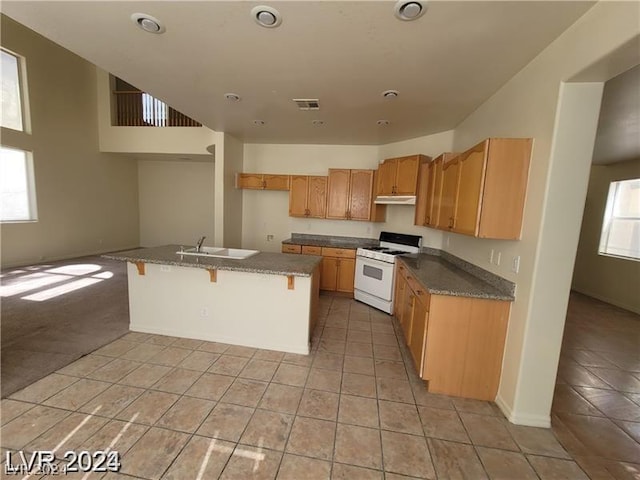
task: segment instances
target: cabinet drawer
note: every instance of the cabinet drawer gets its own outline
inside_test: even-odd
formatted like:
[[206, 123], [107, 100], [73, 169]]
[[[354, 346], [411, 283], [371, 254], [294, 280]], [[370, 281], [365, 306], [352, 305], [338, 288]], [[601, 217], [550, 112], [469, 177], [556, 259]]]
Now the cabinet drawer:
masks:
[[322, 251], [321, 252], [323, 256], [335, 257], [340, 258], [355, 258], [356, 250], [352, 249], [346, 249], [326, 247], [322, 247]]
[[318, 246], [309, 246], [305, 245], [301, 247], [301, 252], [302, 254], [311, 255], [321, 255], [322, 253], [322, 248]]
[[300, 245], [282, 244], [282, 253], [291, 253], [300, 254], [301, 252], [301, 247]]

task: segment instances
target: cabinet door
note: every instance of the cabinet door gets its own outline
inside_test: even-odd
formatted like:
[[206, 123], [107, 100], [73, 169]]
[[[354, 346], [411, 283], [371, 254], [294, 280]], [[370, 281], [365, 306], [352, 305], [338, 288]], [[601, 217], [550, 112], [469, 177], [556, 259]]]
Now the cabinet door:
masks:
[[443, 229], [448, 230], [452, 228], [454, 224], [455, 211], [459, 177], [459, 163], [457, 159], [443, 165], [442, 193], [441, 196], [437, 227]]
[[346, 259], [338, 259], [338, 269], [337, 276], [336, 291], [349, 293], [353, 293], [354, 289], [355, 269], [355, 259]]
[[330, 257], [323, 257], [322, 262], [322, 267], [320, 279], [320, 290], [336, 291], [337, 286], [338, 266], [338, 259]]
[[237, 179], [237, 188], [246, 189], [263, 189], [263, 174], [243, 173], [239, 173]]
[[414, 307], [411, 334], [409, 344], [409, 348], [419, 375], [422, 376], [422, 370], [424, 346], [426, 337], [428, 314], [428, 306], [422, 301], [421, 301], [419, 296], [416, 296], [414, 303]]
[[327, 211], [326, 218], [339, 219], [348, 219], [349, 203], [349, 198], [350, 194], [349, 189], [351, 172], [347, 169], [329, 169], [328, 182], [328, 192]]
[[400, 195], [416, 195], [416, 191], [420, 161], [422, 157], [419, 155], [414, 155], [414, 156], [398, 158], [394, 193]]
[[308, 176], [291, 176], [291, 183], [289, 193], [289, 216], [300, 217], [305, 217], [307, 213], [307, 203], [308, 181]]
[[454, 158], [456, 154], [444, 154], [433, 161], [430, 165], [430, 177], [433, 181], [432, 185], [433, 189], [430, 199], [432, 203], [430, 209], [430, 216], [428, 219], [427, 225], [431, 227], [437, 227], [439, 223], [441, 207], [443, 187], [443, 165], [446, 160]]
[[388, 159], [378, 166], [378, 176], [377, 195], [390, 195], [394, 192], [397, 164], [395, 159]]
[[415, 208], [414, 225], [423, 226], [427, 225], [427, 218], [429, 214], [427, 212], [430, 207], [431, 203], [429, 196], [433, 194], [428, 185], [433, 182], [430, 173], [432, 163], [429, 164], [425, 163], [420, 165], [419, 169], [417, 190], [416, 195], [417, 195]]
[[351, 170], [350, 182], [349, 205], [349, 219], [356, 220], [363, 220], [367, 221], [371, 219], [371, 211], [373, 188], [373, 184], [374, 170]]
[[278, 175], [264, 174], [263, 177], [264, 184], [264, 189], [271, 190], [290, 190], [290, 175]]
[[400, 323], [403, 331], [406, 345], [409, 345], [412, 325], [412, 321], [415, 299], [415, 295], [407, 283], [404, 298], [403, 307], [401, 321]]
[[406, 269], [404, 266], [397, 264], [395, 275], [395, 286], [393, 314], [400, 323], [402, 315], [402, 309], [406, 287], [406, 282], [402, 274]]
[[308, 176], [308, 191], [307, 202], [308, 216], [316, 218], [326, 218], [327, 190], [327, 176]]
[[470, 235], [476, 235], [478, 230], [480, 215], [481, 200], [483, 191], [486, 162], [486, 142], [475, 148], [468, 151], [461, 155], [459, 165], [459, 173], [458, 192], [454, 220], [454, 232]]

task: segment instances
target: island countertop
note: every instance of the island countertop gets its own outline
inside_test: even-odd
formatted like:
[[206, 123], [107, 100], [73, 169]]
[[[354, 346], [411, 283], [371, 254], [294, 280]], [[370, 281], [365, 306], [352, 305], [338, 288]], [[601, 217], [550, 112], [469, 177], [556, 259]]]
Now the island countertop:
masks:
[[465, 271], [439, 256], [426, 254], [406, 254], [398, 257], [405, 264], [409, 271], [431, 294], [490, 299], [494, 300], [513, 301], [514, 297], [511, 293], [501, 290], [479, 278]]
[[131, 262], [140, 262], [207, 269], [215, 269], [232, 271], [278, 275], [311, 276], [314, 271], [321, 261], [323, 257], [312, 255], [292, 255], [279, 253], [261, 252], [245, 259], [228, 259], [212, 257], [188, 255], [181, 255], [177, 253], [180, 249], [180, 245], [167, 245], [158, 247], [144, 248], [101, 255], [106, 258]]

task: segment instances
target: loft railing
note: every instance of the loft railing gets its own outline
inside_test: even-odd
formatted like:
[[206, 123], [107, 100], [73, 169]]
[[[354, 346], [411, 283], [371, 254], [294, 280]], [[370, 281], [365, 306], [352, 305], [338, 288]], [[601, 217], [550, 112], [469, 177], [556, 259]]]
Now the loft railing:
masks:
[[114, 91], [115, 103], [115, 122], [116, 126], [142, 126], [165, 127], [179, 126], [182, 127], [198, 127], [202, 126], [200, 123], [172, 108], [165, 103], [144, 92], [137, 90], [128, 90], [124, 91]]

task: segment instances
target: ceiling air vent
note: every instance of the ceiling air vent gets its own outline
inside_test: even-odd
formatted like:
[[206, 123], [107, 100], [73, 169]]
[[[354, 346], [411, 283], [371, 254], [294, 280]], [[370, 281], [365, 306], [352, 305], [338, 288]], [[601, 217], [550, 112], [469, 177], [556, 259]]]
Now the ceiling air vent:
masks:
[[319, 100], [317, 99], [293, 99], [293, 100], [297, 105], [299, 109], [299, 110], [306, 111], [315, 110], [319, 110]]

